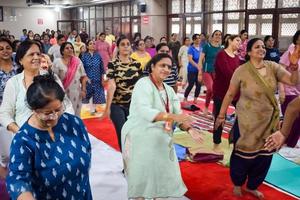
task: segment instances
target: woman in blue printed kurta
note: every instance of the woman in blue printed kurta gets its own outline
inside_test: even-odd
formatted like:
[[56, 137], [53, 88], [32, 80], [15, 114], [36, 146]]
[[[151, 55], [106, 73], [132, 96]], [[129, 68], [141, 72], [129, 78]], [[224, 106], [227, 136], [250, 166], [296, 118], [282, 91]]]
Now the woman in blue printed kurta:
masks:
[[64, 108], [62, 102], [65, 94], [62, 89], [55, 81], [52, 75], [36, 76], [32, 85], [28, 88], [27, 95], [27, 103], [33, 111], [33, 113], [26, 123], [21, 128], [14, 138], [11, 146], [11, 150], [9, 168], [9, 173], [6, 181], [9, 192], [13, 200], [20, 198], [29, 199], [47, 199], [92, 200], [88, 173], [91, 159], [91, 147], [86, 129], [80, 118], [63, 112]]
[[103, 62], [101, 56], [96, 52], [95, 51], [95, 42], [91, 40], [88, 40], [86, 44], [87, 48], [88, 51], [82, 55], [81, 59], [85, 69], [87, 75], [90, 81], [91, 82], [87, 84], [87, 91], [86, 98], [82, 100], [84, 103], [88, 103], [91, 97], [93, 97], [93, 104], [104, 104], [105, 102], [105, 96], [104, 89], [102, 83], [104, 73]]

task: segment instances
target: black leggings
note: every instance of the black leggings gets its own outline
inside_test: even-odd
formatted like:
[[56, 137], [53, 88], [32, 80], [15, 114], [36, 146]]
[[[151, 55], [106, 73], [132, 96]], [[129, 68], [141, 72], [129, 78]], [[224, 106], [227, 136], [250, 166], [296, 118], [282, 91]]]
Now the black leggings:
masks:
[[[215, 98], [214, 99], [213, 109], [213, 113], [215, 120], [216, 120], [218, 116], [222, 105], [223, 99]], [[221, 125], [218, 129], [213, 131], [213, 140], [214, 144], [219, 144], [221, 143], [221, 139], [223, 128]], [[239, 136], [239, 132], [238, 123], [237, 117], [232, 127], [232, 130], [233, 138], [232, 138], [234, 143], [236, 142]], [[237, 102], [233, 100], [232, 104], [235, 108]]]
[[198, 72], [188, 72], [188, 86], [185, 91], [184, 96], [186, 98], [187, 98], [194, 85], [196, 85], [195, 93], [194, 97], [198, 97], [200, 93], [201, 89], [201, 85], [198, 80]]
[[129, 108], [127, 107], [121, 106], [117, 104], [111, 104], [111, 110], [110, 117], [113, 123], [117, 134], [118, 142], [120, 149], [121, 152], [122, 150], [121, 133], [122, 128], [124, 124], [127, 120], [127, 118], [129, 114]]

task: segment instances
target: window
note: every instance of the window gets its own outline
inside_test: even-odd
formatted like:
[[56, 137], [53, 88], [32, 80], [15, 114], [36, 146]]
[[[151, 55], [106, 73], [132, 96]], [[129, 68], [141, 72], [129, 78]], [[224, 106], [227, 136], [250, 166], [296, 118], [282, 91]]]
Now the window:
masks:
[[104, 8], [104, 17], [112, 17], [112, 6], [110, 3], [109, 5], [105, 5]]
[[89, 7], [84, 7], [83, 12], [84, 19], [88, 19], [89, 17]]
[[275, 8], [276, 2], [276, 0], [248, 0], [248, 7], [246, 8], [251, 9], [260, 9]]
[[262, 23], [261, 26], [261, 35], [272, 35], [272, 23]]
[[263, 0], [262, 8], [265, 8], [263, 9], [268, 8], [275, 8], [276, 1], [275, 3], [276, 0]]
[[257, 0], [248, 0], [248, 7], [246, 8], [251, 9], [256, 9], [257, 7]]
[[282, 23], [280, 28], [280, 32], [281, 36], [293, 36], [296, 31], [298, 30], [297, 27], [297, 23]]
[[121, 28], [122, 33], [126, 35], [127, 38], [130, 38], [130, 18], [128, 17], [124, 18], [121, 18], [122, 25], [121, 27], [122, 29]]
[[183, 3], [185, 1], [181, 0], [171, 0], [167, 1], [169, 2], [169, 14], [174, 14], [183, 13], [183, 6], [184, 8]]
[[139, 13], [139, 7], [138, 3], [134, 3], [132, 6], [132, 10], [133, 16], [141, 15]]
[[174, 33], [178, 34], [178, 38], [181, 39], [183, 36], [183, 19], [181, 18], [169, 18], [169, 26], [170, 34]]
[[123, 3], [121, 8], [122, 10], [122, 16], [130, 16], [130, 5], [127, 3]]
[[[296, 31], [300, 29], [300, 19], [299, 14], [282, 14], [280, 15], [279, 16], [279, 28], [278, 43], [279, 49], [284, 50], [286, 50], [288, 47], [290, 45], [292, 36], [294, 35]], [[297, 15], [297, 17], [294, 16]]]
[[186, 13], [190, 13], [201, 12], [202, 1], [200, 0], [186, 0], [185, 3], [185, 11]]
[[210, 0], [208, 3], [208, 10], [211, 11], [222, 11], [223, 9], [223, 0]]
[[209, 34], [211, 34], [213, 31], [218, 30], [222, 31], [223, 23], [222, 25], [223, 18], [223, 14], [221, 13], [215, 13], [213, 14], [208, 14], [207, 17], [208, 21], [207, 25], [208, 23], [207, 32]]
[[[272, 21], [273, 15], [271, 14], [262, 14], [264, 15], [259, 14], [257, 15], [250, 15], [249, 18], [249, 29], [248, 27], [249, 34], [257, 37], [263, 37], [266, 35], [272, 35]], [[253, 25], [254, 23], [255, 25], [255, 26]], [[254, 28], [253, 29], [253, 30], [250, 29]]]
[[237, 10], [244, 9], [245, 7], [245, 0], [226, 0], [225, 3], [225, 10]]
[[231, 12], [229, 13], [225, 13], [225, 19], [224, 23], [225, 25], [224, 29], [224, 33], [237, 34], [243, 29], [245, 29], [245, 23], [244, 25], [245, 19], [245, 13], [243, 12]]
[[248, 33], [250, 36], [254, 36], [257, 35], [257, 28], [255, 23], [249, 23], [248, 29]]
[[113, 21], [113, 28], [112, 33], [115, 35], [119, 35], [121, 31], [120, 18], [114, 18]]
[[103, 7], [101, 6], [97, 6], [96, 9], [96, 18], [103, 18]]
[[299, 0], [279, 0], [278, 6], [282, 8], [292, 8], [299, 7], [300, 5], [300, 4]]
[[93, 39], [95, 38], [96, 34], [95, 25], [96, 27], [95, 22], [95, 20], [94, 19], [90, 19], [90, 32], [89, 36]]
[[95, 16], [95, 7], [93, 6], [91, 7], [90, 8], [90, 18], [93, 18], [94, 20]]
[[102, 32], [104, 32], [103, 24], [104, 26], [103, 21], [104, 20], [97, 20], [96, 22], [96, 26], [97, 28], [96, 33], [98, 34]]
[[117, 4], [113, 6], [113, 17], [119, 17], [120, 15], [120, 8], [118, 4]]
[[186, 18], [186, 36], [188, 37], [192, 37], [192, 35], [196, 33], [200, 34], [201, 33], [201, 29], [202, 19], [201, 17], [188, 17], [190, 18]]

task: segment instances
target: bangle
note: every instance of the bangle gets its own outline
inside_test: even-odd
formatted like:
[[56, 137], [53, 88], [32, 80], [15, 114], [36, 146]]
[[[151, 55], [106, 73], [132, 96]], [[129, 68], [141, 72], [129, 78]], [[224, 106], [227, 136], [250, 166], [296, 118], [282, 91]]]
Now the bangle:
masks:
[[289, 67], [290, 70], [293, 71], [297, 71], [298, 69], [298, 64], [290, 64]]
[[220, 114], [217, 118], [221, 119], [225, 119], [225, 117], [224, 116], [220, 116]]
[[168, 113], [164, 113], [162, 117], [163, 119], [163, 121], [167, 121], [169, 116], [169, 114]]

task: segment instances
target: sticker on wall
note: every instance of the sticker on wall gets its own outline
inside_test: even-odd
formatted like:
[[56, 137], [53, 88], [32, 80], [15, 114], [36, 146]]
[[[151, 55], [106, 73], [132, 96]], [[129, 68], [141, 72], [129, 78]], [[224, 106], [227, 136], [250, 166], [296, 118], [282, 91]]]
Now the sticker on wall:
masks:
[[43, 25], [43, 19], [42, 18], [38, 18], [37, 21], [38, 25]]
[[143, 16], [142, 19], [143, 24], [149, 24], [149, 16]]

